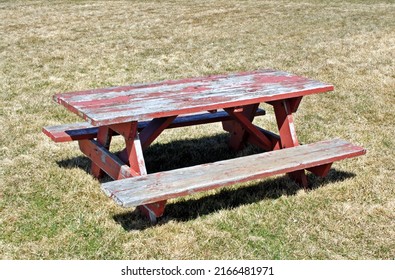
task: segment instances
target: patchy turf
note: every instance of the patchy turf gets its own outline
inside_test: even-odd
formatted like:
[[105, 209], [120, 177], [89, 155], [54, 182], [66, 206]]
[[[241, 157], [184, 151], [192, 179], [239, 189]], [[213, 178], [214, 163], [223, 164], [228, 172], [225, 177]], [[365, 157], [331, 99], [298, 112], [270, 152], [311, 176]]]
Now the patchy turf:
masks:
[[[306, 0], [302, 1], [112, 1], [60, 1], [0, 1], [0, 10], [0, 258], [5, 259], [393, 259], [395, 255], [395, 162], [394, 157], [395, 47], [394, 1], [343, 1]], [[326, 179], [309, 178], [313, 189], [309, 192], [299, 189], [284, 176], [276, 177], [169, 201], [165, 215], [156, 226], [152, 226], [132, 210], [120, 209], [100, 191], [99, 182], [88, 175], [89, 161], [79, 153], [77, 143], [54, 143], [41, 132], [42, 126], [78, 121], [78, 118], [53, 102], [52, 94], [60, 92], [247, 70], [275, 68], [335, 84], [335, 94], [305, 97], [295, 117], [300, 141], [307, 143], [338, 136], [368, 148], [366, 156], [336, 163]], [[217, 124], [166, 131], [146, 152], [148, 170], [159, 170], [230, 156], [226, 147], [227, 136]], [[258, 124], [270, 129], [276, 128], [271, 108], [265, 107], [269, 114], [258, 119]], [[170, 159], [172, 165], [163, 164]]]

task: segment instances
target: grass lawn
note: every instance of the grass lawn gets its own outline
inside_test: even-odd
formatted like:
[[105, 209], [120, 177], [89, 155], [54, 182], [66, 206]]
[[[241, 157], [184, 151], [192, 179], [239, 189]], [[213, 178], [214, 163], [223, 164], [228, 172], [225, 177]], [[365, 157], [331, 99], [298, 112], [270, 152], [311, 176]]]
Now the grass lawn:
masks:
[[[344, 0], [263, 1], [249, 0], [109, 1], [0, 1], [0, 259], [395, 259], [395, 253], [395, 71], [395, 2], [391, 0]], [[284, 175], [169, 201], [164, 217], [154, 227], [133, 210], [120, 208], [100, 191], [100, 182], [88, 174], [90, 163], [79, 150], [77, 143], [54, 143], [40, 131], [43, 126], [79, 121], [78, 117], [53, 102], [52, 95], [61, 92], [257, 69], [263, 68], [279, 69], [333, 84], [335, 92], [305, 97], [295, 117], [298, 138], [303, 144], [338, 137], [366, 147], [369, 152], [364, 156], [335, 163], [327, 179], [318, 179], [309, 175], [312, 188], [309, 192], [299, 188]], [[231, 156], [227, 148], [227, 136], [218, 123], [166, 131], [146, 152], [148, 172], [205, 162]], [[274, 113], [269, 106], [264, 106], [268, 114], [256, 120], [258, 125], [275, 131]]]

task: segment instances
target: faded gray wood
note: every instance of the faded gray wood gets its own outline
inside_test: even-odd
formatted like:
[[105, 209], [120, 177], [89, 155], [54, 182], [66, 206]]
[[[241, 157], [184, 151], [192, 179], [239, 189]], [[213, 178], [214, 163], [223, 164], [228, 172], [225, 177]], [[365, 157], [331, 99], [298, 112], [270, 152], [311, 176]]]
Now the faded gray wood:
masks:
[[258, 70], [250, 72], [195, 78], [146, 84], [135, 85], [77, 92], [65, 93], [55, 95], [54, 99], [71, 111], [82, 117], [90, 123], [96, 126], [151, 119], [233, 107], [297, 97], [334, 90], [332, 85], [280, 71], [270, 70]]
[[327, 164], [343, 159], [353, 157], [364, 154], [366, 152], [362, 147], [356, 146], [344, 140], [338, 139], [325, 141], [259, 154], [233, 159], [189, 167], [163, 172], [155, 173], [142, 176], [124, 179], [102, 184], [102, 189], [108, 196], [113, 198], [118, 204], [124, 207], [131, 207], [155, 202], [186, 195], [214, 188], [257, 179], [278, 174], [281, 174]]

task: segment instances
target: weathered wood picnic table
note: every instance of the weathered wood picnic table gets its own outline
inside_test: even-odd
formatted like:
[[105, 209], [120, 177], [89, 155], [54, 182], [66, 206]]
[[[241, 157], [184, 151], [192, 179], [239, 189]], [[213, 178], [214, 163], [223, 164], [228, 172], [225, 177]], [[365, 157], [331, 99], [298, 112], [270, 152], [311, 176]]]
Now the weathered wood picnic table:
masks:
[[[92, 162], [91, 170], [94, 177], [100, 177], [105, 171], [114, 181], [101, 184], [103, 191], [124, 207], [137, 207], [153, 221], [162, 215], [168, 199], [214, 188], [278, 174], [286, 173], [302, 186], [307, 187], [306, 169], [320, 176], [326, 176], [333, 162], [339, 160], [365, 154], [365, 149], [340, 139], [329, 140], [305, 145], [299, 145], [293, 120], [293, 116], [304, 96], [332, 91], [332, 85], [280, 71], [270, 70], [257, 70], [257, 71], [160, 82], [58, 94], [53, 99], [85, 120], [81, 123], [44, 127], [42, 131], [57, 142], [78, 140], [80, 149]], [[162, 172], [147, 174], [143, 150], [147, 148], [165, 129], [221, 121], [223, 128], [230, 133], [230, 146], [234, 149], [240, 149], [248, 142], [259, 146], [267, 152], [238, 158]], [[265, 114], [265, 110], [258, 108], [262, 102], [273, 106], [278, 129], [278, 135], [253, 124], [254, 117]], [[113, 135], [121, 135], [125, 141], [125, 149], [118, 154], [111, 153], [109, 149]]]

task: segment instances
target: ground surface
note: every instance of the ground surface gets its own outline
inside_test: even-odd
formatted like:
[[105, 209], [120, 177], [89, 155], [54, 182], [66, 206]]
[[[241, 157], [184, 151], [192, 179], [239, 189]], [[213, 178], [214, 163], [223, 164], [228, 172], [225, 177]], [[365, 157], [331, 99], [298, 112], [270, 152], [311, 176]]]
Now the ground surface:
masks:
[[[0, 259], [393, 259], [395, 255], [395, 188], [394, 171], [395, 73], [394, 69], [395, 45], [395, 3], [391, 1], [254, 1], [179, 1], [0, 1]], [[52, 95], [59, 92], [257, 69], [274, 68], [306, 76], [336, 85], [334, 93], [305, 97], [295, 117], [300, 142], [306, 143], [337, 137], [343, 138], [368, 149], [366, 156], [336, 163], [326, 180], [310, 178], [312, 190], [307, 192], [298, 188], [284, 176], [277, 177], [170, 201], [164, 218], [154, 227], [132, 210], [119, 208], [100, 191], [100, 183], [88, 174], [89, 161], [79, 153], [77, 143], [54, 143], [40, 131], [43, 126], [79, 121], [75, 116], [53, 102]], [[146, 153], [149, 172], [236, 156], [227, 150], [227, 136], [218, 124], [167, 131]], [[273, 113], [269, 107], [264, 107], [268, 112], [267, 116], [259, 118], [258, 124], [269, 129], [275, 129]]]

